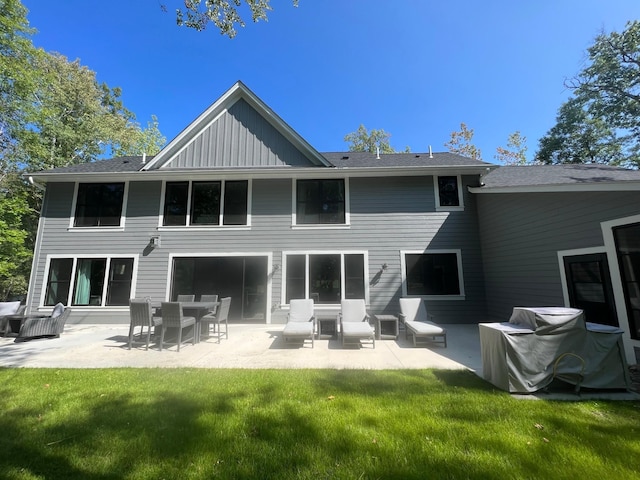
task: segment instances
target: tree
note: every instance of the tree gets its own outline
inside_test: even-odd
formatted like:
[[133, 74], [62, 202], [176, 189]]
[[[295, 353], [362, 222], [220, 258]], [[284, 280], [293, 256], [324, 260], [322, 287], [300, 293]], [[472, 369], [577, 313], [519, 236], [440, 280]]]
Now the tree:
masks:
[[540, 141], [536, 159], [545, 163], [603, 163], [640, 168], [640, 21], [627, 22], [624, 32], [602, 33], [595, 38], [594, 43], [587, 51], [588, 59], [585, 68], [565, 84], [573, 93], [572, 97], [560, 107], [555, 125]]
[[158, 153], [166, 143], [166, 139], [159, 130], [159, 123], [156, 116], [152, 114], [152, 119], [147, 124], [147, 129], [138, 129], [127, 144], [123, 144], [116, 148], [114, 152], [114, 156], [126, 156], [147, 154], [148, 155], [154, 155]]
[[474, 159], [481, 160], [481, 151], [472, 142], [474, 131], [473, 129], [469, 129], [465, 123], [460, 123], [460, 131], [452, 131], [450, 140], [444, 144], [446, 146], [449, 152], [461, 155]]
[[369, 132], [365, 126], [361, 124], [357, 131], [348, 134], [344, 137], [344, 141], [349, 143], [349, 151], [357, 151], [375, 153], [379, 150], [380, 153], [395, 153], [395, 151], [390, 145], [389, 141], [391, 134], [388, 133], [381, 129], [379, 130], [373, 129]]
[[[209, 23], [213, 23], [220, 31], [221, 34], [226, 35], [230, 38], [234, 38], [237, 32], [235, 28], [236, 24], [244, 28], [245, 24], [238, 10], [243, 3], [250, 9], [253, 22], [257, 22], [260, 20], [268, 21], [267, 11], [271, 11], [270, 0], [207, 0], [203, 3], [202, 0], [184, 0], [184, 7], [176, 10], [177, 20], [178, 25], [196, 29], [198, 31], [202, 31], [207, 27]], [[293, 5], [298, 6], [298, 0], [293, 0]], [[162, 9], [166, 11], [166, 6], [162, 5]]]
[[520, 131], [517, 131], [510, 134], [507, 141], [507, 148], [497, 147], [494, 157], [500, 162], [506, 165], [523, 165], [527, 163], [526, 152], [527, 152], [526, 137], [521, 135]]

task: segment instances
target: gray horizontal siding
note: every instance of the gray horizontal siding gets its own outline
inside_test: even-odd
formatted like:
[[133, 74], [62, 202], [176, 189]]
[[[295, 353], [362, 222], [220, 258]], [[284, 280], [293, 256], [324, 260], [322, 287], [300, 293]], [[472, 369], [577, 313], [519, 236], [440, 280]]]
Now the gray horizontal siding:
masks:
[[[156, 231], [160, 206], [161, 182], [130, 182], [126, 224], [124, 232], [85, 232], [67, 229], [73, 190], [73, 184], [51, 184], [44, 216], [44, 233], [40, 256], [37, 260], [34, 305], [39, 302], [43, 288], [45, 261], [48, 254], [102, 253], [106, 255], [139, 254], [139, 263], [136, 296], [149, 296], [154, 299], [165, 299], [170, 254], [201, 254], [256, 253], [273, 254], [273, 265], [282, 266], [282, 252], [307, 250], [336, 251], [355, 250], [368, 252], [370, 281], [384, 264], [389, 265], [376, 284], [370, 285], [370, 304], [373, 312], [398, 313], [398, 300], [402, 292], [400, 250], [423, 251], [427, 249], [458, 249], [462, 250], [466, 300], [428, 301], [428, 309], [441, 323], [472, 323], [484, 320], [485, 312], [483, 275], [474, 198], [465, 191], [465, 210], [461, 212], [436, 212], [432, 177], [354, 178], [350, 180], [351, 227], [336, 229], [294, 229], [291, 224], [292, 179], [254, 180], [252, 191], [252, 225], [250, 229], [168, 230]], [[274, 308], [273, 322], [284, 321], [284, 313], [278, 309], [282, 290], [282, 267], [273, 276], [271, 301]], [[129, 321], [126, 313], [104, 313], [87, 316], [82, 312], [72, 316], [72, 321]], [[151, 235], [160, 233], [162, 247], [150, 251], [146, 248]], [[471, 177], [462, 179], [467, 184], [472, 184], [477, 180]]]
[[173, 168], [243, 167], [296, 166], [311, 166], [311, 162], [298, 150], [276, 129], [245, 101], [241, 99], [209, 126], [198, 133], [188, 144], [167, 166]]
[[564, 305], [557, 251], [603, 246], [601, 222], [640, 213], [640, 195], [636, 192], [590, 192], [582, 193], [483, 194], [477, 196], [480, 230], [486, 285], [488, 314], [494, 320], [507, 321], [514, 306], [545, 306]]

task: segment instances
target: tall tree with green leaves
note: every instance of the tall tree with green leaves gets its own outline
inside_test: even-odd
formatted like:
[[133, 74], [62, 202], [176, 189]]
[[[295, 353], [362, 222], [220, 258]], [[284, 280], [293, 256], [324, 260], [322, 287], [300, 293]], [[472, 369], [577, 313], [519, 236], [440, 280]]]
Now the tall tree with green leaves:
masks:
[[508, 136], [506, 148], [502, 147], [497, 147], [494, 158], [504, 165], [523, 165], [527, 164], [526, 151], [527, 153], [526, 137], [521, 135], [520, 131], [515, 131]]
[[474, 159], [481, 160], [481, 151], [473, 143], [474, 130], [467, 127], [467, 126], [463, 121], [460, 125], [460, 130], [451, 132], [451, 136], [449, 141], [445, 143], [445, 146], [449, 152], [454, 153]]
[[[232, 39], [237, 34], [236, 26], [244, 27], [245, 23], [239, 10], [242, 6], [250, 11], [253, 22], [258, 22], [259, 20], [268, 21], [267, 12], [272, 10], [269, 0], [204, 0], [184, 0], [184, 7], [176, 9], [177, 21], [178, 25], [187, 27], [202, 31], [211, 23], [220, 30], [220, 33]], [[298, 6], [298, 0], [292, 0], [294, 6]], [[166, 5], [162, 4], [163, 10], [167, 10]]]
[[166, 143], [166, 137], [160, 132], [158, 118], [153, 114], [151, 119], [147, 124], [146, 129], [137, 129], [127, 143], [120, 144], [114, 151], [114, 156], [137, 156], [145, 154], [148, 155], [156, 155]]
[[355, 151], [375, 153], [379, 151], [381, 153], [394, 153], [396, 152], [391, 146], [389, 142], [391, 135], [383, 130], [381, 129], [373, 129], [369, 132], [365, 126], [361, 124], [357, 131], [345, 135], [344, 141], [348, 143], [349, 151]]
[[623, 32], [602, 33], [596, 37], [592, 46], [587, 49], [588, 58], [585, 68], [564, 84], [573, 91], [572, 97], [560, 107], [555, 125], [540, 140], [536, 160], [545, 163], [603, 163], [633, 167], [640, 167], [640, 21], [627, 22]]

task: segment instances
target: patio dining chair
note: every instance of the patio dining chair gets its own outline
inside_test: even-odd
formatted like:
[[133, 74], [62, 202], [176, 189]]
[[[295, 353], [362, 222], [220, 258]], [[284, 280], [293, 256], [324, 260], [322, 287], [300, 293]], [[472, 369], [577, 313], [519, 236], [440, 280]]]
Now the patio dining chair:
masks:
[[138, 298], [139, 299], [131, 299], [129, 303], [130, 311], [130, 323], [128, 345], [128, 349], [131, 350], [135, 337], [135, 328], [140, 326], [140, 330], [138, 334], [139, 341], [142, 342], [145, 335], [145, 328], [146, 330], [146, 350], [148, 350], [152, 331], [158, 326], [162, 325], [162, 317], [153, 317], [151, 303], [150, 299], [146, 298], [142, 299]]
[[359, 344], [361, 340], [370, 340], [374, 349], [375, 347], [375, 330], [369, 322], [370, 318], [366, 310], [365, 299], [345, 299], [341, 301], [341, 310], [339, 314], [339, 320], [343, 347], [348, 343]]
[[159, 350], [162, 350], [167, 329], [171, 328], [176, 330], [177, 338], [177, 350], [179, 353], [181, 344], [183, 340], [182, 335], [184, 328], [191, 327], [192, 334], [191, 336], [192, 344], [196, 344], [196, 318], [191, 316], [183, 316], [182, 307], [179, 302], [162, 302], [161, 306], [162, 310], [162, 324]]
[[191, 302], [195, 301], [195, 295], [191, 295], [183, 294], [177, 296], [177, 301], [180, 302]]
[[283, 330], [283, 337], [286, 343], [290, 340], [302, 340], [303, 346], [305, 341], [310, 339], [312, 349], [314, 346], [315, 326], [316, 320], [314, 314], [314, 299], [293, 299], [289, 301], [290, 308], [287, 323]]
[[441, 338], [441, 343], [447, 348], [446, 330], [442, 327], [433, 321], [433, 316], [428, 314], [424, 301], [420, 298], [400, 298], [400, 309], [399, 318], [405, 327], [405, 339], [411, 335], [413, 339], [413, 345], [416, 346], [419, 338], [425, 338], [435, 342], [437, 338]]
[[[218, 302], [218, 295], [214, 295], [204, 294], [200, 296], [200, 301], [203, 302]], [[217, 306], [207, 312], [207, 314], [211, 314], [215, 315], [215, 314], [217, 310]]]
[[[204, 315], [201, 319], [201, 335], [205, 335], [210, 338], [210, 337], [215, 336], [219, 344], [223, 335], [228, 339], [228, 317], [231, 301], [231, 297], [225, 297], [220, 300], [220, 304], [215, 314], [211, 314]], [[225, 332], [221, 332], [221, 323], [225, 323]]]

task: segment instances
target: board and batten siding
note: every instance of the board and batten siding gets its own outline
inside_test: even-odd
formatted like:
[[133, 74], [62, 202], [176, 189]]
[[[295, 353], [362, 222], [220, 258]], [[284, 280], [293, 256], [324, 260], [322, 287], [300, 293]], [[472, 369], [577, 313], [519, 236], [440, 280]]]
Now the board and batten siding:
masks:
[[173, 168], [239, 167], [311, 166], [309, 160], [297, 149], [275, 128], [244, 100], [240, 99], [219, 117], [195, 136], [166, 166]]
[[638, 213], [638, 192], [576, 192], [565, 193], [476, 194], [486, 285], [487, 306], [489, 317], [495, 321], [508, 321], [513, 308], [517, 306], [564, 306], [558, 251], [598, 247], [603, 247], [601, 222], [631, 215]]
[[[466, 191], [466, 186], [478, 183], [475, 177], [463, 177], [465, 211], [436, 212], [432, 176], [416, 176], [412, 177], [349, 178], [350, 206], [350, 226], [338, 228], [292, 228], [292, 203], [293, 182], [292, 178], [270, 179], [253, 179], [252, 184], [251, 228], [158, 228], [162, 185], [160, 181], [130, 181], [124, 231], [85, 231], [69, 228], [74, 185], [70, 183], [49, 183], [44, 215], [42, 244], [35, 271], [37, 277], [31, 306], [36, 309], [43, 293], [44, 273], [47, 255], [102, 253], [106, 255], [133, 254], [139, 256], [135, 296], [148, 296], [155, 300], [166, 299], [170, 255], [203, 255], [258, 254], [271, 255], [273, 264], [282, 267], [283, 252], [323, 251], [338, 252], [353, 251], [366, 252], [368, 256], [369, 292], [371, 311], [375, 313], [398, 313], [398, 300], [402, 294], [401, 251], [449, 250], [458, 249], [462, 254], [465, 300], [427, 300], [428, 309], [440, 323], [475, 323], [485, 320], [484, 284], [474, 197]], [[128, 323], [128, 312], [104, 311], [86, 312], [79, 308], [69, 320], [74, 323]], [[282, 269], [273, 272], [271, 302], [273, 323], [285, 322], [286, 311], [280, 308], [283, 284]], [[151, 235], [161, 235], [160, 248], [148, 249]], [[375, 282], [371, 282], [384, 264], [388, 267]]]

